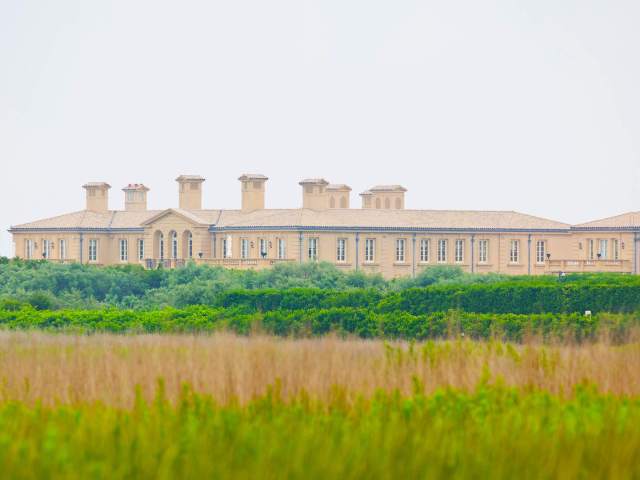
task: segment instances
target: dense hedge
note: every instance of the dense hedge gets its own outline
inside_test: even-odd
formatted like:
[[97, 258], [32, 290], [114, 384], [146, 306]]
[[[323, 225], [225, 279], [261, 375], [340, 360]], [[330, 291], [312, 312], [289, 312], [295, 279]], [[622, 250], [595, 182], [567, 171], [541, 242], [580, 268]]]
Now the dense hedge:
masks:
[[436, 285], [424, 288], [413, 288], [395, 292], [384, 293], [374, 289], [338, 291], [316, 289], [262, 290], [245, 290], [225, 292], [218, 295], [213, 304], [217, 306], [230, 307], [242, 306], [255, 311], [268, 311], [278, 309], [303, 309], [343, 307], [357, 307], [370, 308], [383, 313], [406, 312], [416, 315], [453, 309], [478, 313], [515, 313], [520, 314], [543, 313], [583, 313], [588, 310], [595, 312], [632, 312], [640, 310], [640, 285], [539, 284], [513, 283], [465, 285]]
[[[640, 285], [612, 284], [541, 284], [515, 281], [489, 284], [459, 285], [438, 285], [387, 292], [377, 289], [356, 289], [334, 290], [314, 288], [232, 290], [208, 294], [198, 294], [192, 291], [189, 301], [176, 306], [207, 305], [212, 307], [241, 308], [251, 312], [264, 312], [281, 309], [290, 310], [342, 307], [356, 307], [370, 309], [380, 313], [407, 312], [416, 315], [433, 312], [456, 310], [478, 313], [515, 313], [520, 314], [543, 313], [584, 313], [584, 311], [622, 313], [640, 311]], [[27, 304], [41, 310], [51, 310], [57, 307], [44, 292], [34, 292], [20, 300], [12, 298], [0, 299], [0, 308], [11, 309]], [[157, 308], [155, 304], [142, 311]]]
[[181, 309], [168, 308], [149, 311], [111, 309], [103, 310], [37, 310], [28, 307], [12, 310], [0, 310], [0, 328], [15, 329], [35, 329], [73, 331], [81, 333], [102, 332], [124, 333], [128, 332], [167, 333], [204, 332], [228, 330], [243, 334], [255, 331], [284, 336], [312, 336], [330, 333], [357, 335], [362, 338], [396, 338], [420, 340], [434, 338], [444, 338], [463, 334], [476, 339], [488, 339], [494, 337], [520, 341], [529, 334], [546, 338], [570, 338], [578, 341], [592, 339], [605, 329], [616, 340], [623, 341], [631, 329], [640, 325], [640, 316], [631, 314], [604, 314], [588, 316], [577, 314], [479, 314], [464, 312], [434, 312], [417, 315], [407, 312], [380, 312], [358, 307], [339, 307], [289, 310], [283, 309], [251, 313], [242, 308], [231, 308], [198, 306]]
[[224, 306], [243, 305], [261, 311], [283, 308], [291, 309], [342, 306], [375, 308], [381, 311], [406, 311], [416, 314], [454, 309], [478, 312], [535, 313], [543, 312], [634, 311], [640, 308], [640, 276], [607, 274], [574, 274], [561, 279], [551, 276], [509, 276], [494, 274], [469, 274], [454, 266], [431, 266], [414, 278], [387, 280], [360, 272], [342, 272], [332, 265], [324, 263], [284, 264], [260, 271], [240, 271], [214, 267], [189, 265], [176, 270], [145, 270], [136, 266], [99, 267], [84, 265], [60, 265], [39, 261], [0, 261], [0, 301], [26, 302], [39, 309], [102, 309], [108, 307], [147, 310], [169, 306], [180, 308], [192, 305]]

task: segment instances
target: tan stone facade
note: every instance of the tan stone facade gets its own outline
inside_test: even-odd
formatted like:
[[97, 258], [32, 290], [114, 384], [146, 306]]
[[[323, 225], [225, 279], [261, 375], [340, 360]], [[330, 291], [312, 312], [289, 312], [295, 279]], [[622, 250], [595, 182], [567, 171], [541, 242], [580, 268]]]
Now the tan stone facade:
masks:
[[84, 185], [87, 196], [85, 210], [11, 227], [17, 257], [62, 262], [77, 262], [100, 265], [140, 264], [149, 268], [181, 266], [187, 261], [236, 268], [265, 268], [279, 262], [328, 261], [342, 269], [382, 274], [386, 278], [415, 275], [431, 264], [458, 265], [467, 272], [517, 274], [557, 274], [561, 272], [640, 272], [640, 211], [574, 226], [511, 211], [459, 211], [405, 210], [404, 204], [405, 189], [399, 185], [378, 185], [362, 193], [362, 208], [350, 208], [350, 188], [343, 184], [331, 184], [323, 179], [302, 180], [302, 209], [264, 209], [268, 177], [246, 173], [240, 177], [241, 210], [202, 209], [203, 176], [185, 175], [178, 176], [178, 208], [147, 211], [147, 186], [132, 183], [124, 188], [126, 210], [116, 211], [108, 209], [109, 184], [95, 182]]

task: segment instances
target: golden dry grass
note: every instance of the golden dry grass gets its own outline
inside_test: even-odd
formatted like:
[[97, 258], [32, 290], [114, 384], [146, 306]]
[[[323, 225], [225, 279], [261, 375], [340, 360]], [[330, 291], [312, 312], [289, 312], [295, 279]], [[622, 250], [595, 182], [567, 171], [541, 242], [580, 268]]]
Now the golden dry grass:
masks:
[[557, 394], [568, 394], [576, 385], [587, 381], [595, 384], [605, 393], [640, 395], [640, 343], [615, 346], [605, 344], [544, 346], [540, 345], [517, 345], [494, 342], [451, 341], [414, 344], [327, 338], [292, 340], [262, 336], [244, 337], [222, 334], [193, 336], [181, 335], [104, 335], [80, 336], [0, 331], [0, 401], [17, 400], [49, 404], [99, 400], [111, 405], [128, 406], [133, 403], [136, 385], [149, 400], [153, 397], [159, 378], [164, 379], [168, 399], [177, 399], [183, 383], [189, 383], [196, 392], [207, 393], [224, 403], [234, 400], [244, 403], [266, 391], [269, 386], [279, 382], [284, 398], [305, 391], [314, 398], [325, 400], [335, 393], [335, 387], [344, 389], [347, 400], [353, 400], [359, 395], [370, 396], [378, 389], [399, 391], [408, 394], [413, 392], [416, 378], [426, 394], [444, 385], [464, 390], [473, 390], [480, 381], [502, 379], [507, 385], [541, 388]]

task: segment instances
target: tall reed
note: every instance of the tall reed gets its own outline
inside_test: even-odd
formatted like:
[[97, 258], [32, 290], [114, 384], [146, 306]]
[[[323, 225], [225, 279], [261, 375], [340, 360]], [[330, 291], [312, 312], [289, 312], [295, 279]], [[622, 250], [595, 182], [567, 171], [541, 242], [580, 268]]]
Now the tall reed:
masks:
[[497, 341], [477, 342], [466, 340], [434, 341], [421, 343], [345, 340], [330, 337], [294, 340], [263, 336], [240, 337], [227, 334], [199, 335], [73, 335], [15, 332], [0, 332], [0, 402], [19, 401], [52, 405], [99, 401], [116, 406], [129, 407], [134, 404], [136, 388], [146, 400], [153, 398], [158, 379], [162, 379], [168, 400], [174, 402], [179, 396], [183, 384], [187, 383], [198, 393], [208, 394], [223, 404], [237, 402], [244, 404], [265, 393], [270, 385], [278, 384], [283, 398], [291, 398], [303, 393], [319, 401], [327, 400], [336, 388], [344, 390], [345, 401], [352, 403], [360, 397], [371, 398], [378, 389], [388, 392], [396, 390], [404, 396], [415, 392], [415, 384], [420, 385], [420, 393], [429, 394], [444, 386], [470, 392], [481, 382], [498, 382], [523, 389], [541, 389], [561, 396], [568, 395], [577, 385], [592, 383], [602, 392], [620, 395], [640, 395], [640, 343], [633, 343], [617, 346], [602, 342], [580, 345], [509, 344]]

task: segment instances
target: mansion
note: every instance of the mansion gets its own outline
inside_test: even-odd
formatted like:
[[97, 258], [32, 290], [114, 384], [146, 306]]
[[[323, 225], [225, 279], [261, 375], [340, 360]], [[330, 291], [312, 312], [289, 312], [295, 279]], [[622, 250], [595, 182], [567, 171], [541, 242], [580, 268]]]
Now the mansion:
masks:
[[265, 209], [265, 189], [268, 178], [257, 174], [246, 174], [239, 177], [241, 188], [241, 210], [204, 209], [202, 203], [203, 177], [185, 174], [178, 177], [178, 207], [161, 210], [147, 210], [148, 187], [131, 183], [124, 188], [125, 210], [109, 210], [109, 187], [106, 182], [85, 183], [86, 205], [84, 210], [10, 227], [16, 256], [25, 259], [44, 259], [56, 262], [77, 262], [96, 265], [139, 264], [149, 268], [182, 266], [186, 261], [235, 268], [263, 268], [282, 262], [328, 261], [341, 269], [381, 274], [385, 277], [414, 276], [427, 266], [441, 264], [458, 265], [467, 272], [517, 274], [558, 274], [562, 272], [617, 272], [640, 273], [640, 212], [633, 212], [577, 225], [572, 225], [511, 211], [454, 211], [405, 209], [405, 188], [399, 185], [378, 185], [360, 194], [361, 208], [350, 208], [350, 187], [343, 184], [332, 184], [321, 178], [301, 180], [302, 209]]

